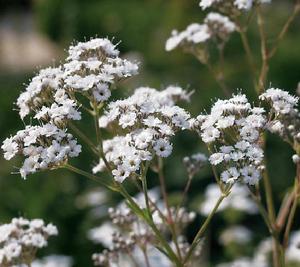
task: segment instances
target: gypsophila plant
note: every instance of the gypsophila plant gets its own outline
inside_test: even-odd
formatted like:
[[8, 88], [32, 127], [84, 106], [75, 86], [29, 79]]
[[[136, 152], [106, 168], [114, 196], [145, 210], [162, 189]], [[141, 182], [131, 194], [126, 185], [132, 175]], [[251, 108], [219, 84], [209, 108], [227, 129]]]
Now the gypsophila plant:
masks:
[[[280, 43], [300, 9], [300, 2], [297, 0], [292, 13], [273, 42], [269, 42], [261, 10], [269, 0], [200, 0], [201, 10], [210, 10], [202, 23], [193, 23], [181, 32], [174, 30], [165, 45], [167, 52], [179, 47], [194, 56], [210, 70], [227, 99], [216, 99], [210, 110], [194, 116], [180, 106], [181, 102], [189, 103], [193, 92], [174, 85], [168, 86], [161, 90], [148, 87], [139, 87], [126, 99], [110, 98], [120, 82], [137, 74], [138, 65], [120, 57], [117, 46], [107, 39], [97, 38], [75, 44], [69, 48], [66, 60], [59, 66], [42, 70], [31, 81], [24, 92], [18, 98], [17, 105], [21, 119], [25, 121], [26, 127], [4, 141], [2, 147], [5, 159], [10, 160], [19, 154], [25, 160], [18, 170], [23, 178], [39, 171], [63, 168], [98, 182], [104, 187], [121, 195], [125, 200], [108, 210], [101, 226], [89, 230], [88, 237], [94, 242], [101, 245], [106, 249], [92, 255], [94, 266], [116, 267], [121, 266], [150, 267], [159, 266], [194, 267], [202, 263], [202, 247], [206, 245], [205, 233], [216, 213], [228, 210], [250, 215], [260, 214], [270, 236], [259, 244], [252, 258], [248, 255], [218, 266], [235, 266], [282, 267], [291, 262], [299, 262], [299, 232], [291, 233], [300, 194], [300, 139], [299, 98], [279, 88], [268, 88], [267, 82], [270, 59], [275, 55]], [[37, 248], [45, 246], [49, 236], [58, 233], [54, 226], [44, 226], [43, 221], [14, 219], [11, 224], [0, 227], [0, 262], [5, 266], [24, 263], [30, 266]], [[297, 166], [293, 189], [287, 190], [279, 211], [275, 210], [270, 179], [267, 168], [265, 148], [267, 132], [274, 134], [289, 144], [294, 151], [292, 159]], [[182, 164], [187, 176], [185, 186], [181, 189], [180, 200], [171, 204], [163, 162], [172, 160], [171, 154], [176, 147], [173, 137], [184, 131], [188, 131], [198, 137], [207, 149], [207, 154], [200, 153], [184, 156]], [[241, 89], [235, 92], [227, 86], [224, 67], [226, 45], [233, 34], [240, 34], [257, 98], [251, 103]], [[188, 193], [195, 176], [206, 166], [210, 166], [215, 180], [207, 188], [197, 211], [205, 218], [191, 240], [186, 235], [186, 227], [195, 220], [196, 212], [187, 207]], [[231, 226], [220, 235], [220, 245], [228, 246], [238, 240], [240, 246], [253, 242], [251, 231], [240, 223]], [[261, 61], [259, 65], [255, 60], [247, 35], [248, 28], [256, 17], [261, 44]], [[72, 165], [72, 158], [78, 157], [82, 149], [88, 148], [96, 162], [90, 170], [86, 171]], [[79, 126], [83, 112], [89, 114], [95, 125], [95, 139], [90, 138]], [[103, 201], [102, 191], [94, 191], [87, 202], [94, 206], [97, 201]], [[216, 68], [212, 49], [216, 49], [221, 68]], [[151, 184], [156, 183], [157, 189], [148, 188], [149, 178], [158, 177]], [[132, 188], [140, 194], [133, 196], [131, 192]]]
[[43, 220], [41, 219], [28, 220], [24, 218], [20, 217], [21, 218], [15, 218], [8, 224], [0, 225], [0, 266], [5, 267], [20, 265], [25, 264], [25, 266], [31, 266], [31, 264], [35, 258], [37, 251], [42, 248], [47, 246], [48, 242], [48, 238], [52, 236], [56, 236], [58, 233], [57, 227], [52, 224], [45, 224]]

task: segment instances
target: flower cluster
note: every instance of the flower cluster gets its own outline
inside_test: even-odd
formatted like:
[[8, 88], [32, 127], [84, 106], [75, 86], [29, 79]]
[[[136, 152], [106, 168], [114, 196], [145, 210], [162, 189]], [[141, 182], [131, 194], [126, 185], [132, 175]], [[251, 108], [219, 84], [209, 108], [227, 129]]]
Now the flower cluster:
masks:
[[[100, 243], [108, 248], [101, 252], [93, 255], [94, 264], [97, 266], [112, 266], [108, 263], [119, 263], [120, 266], [125, 266], [128, 261], [130, 262], [130, 256], [134, 258], [137, 263], [138, 261], [138, 266], [146, 266], [145, 259], [143, 254], [147, 254], [150, 262], [154, 267], [157, 262], [161, 266], [172, 266], [171, 262], [162, 254], [155, 252], [155, 246], [158, 245], [156, 238], [150, 227], [141, 219], [129, 209], [125, 203], [121, 203], [118, 207], [108, 209], [110, 222], [105, 222], [99, 227], [90, 230], [88, 236], [92, 240], [96, 243]], [[150, 190], [149, 194], [152, 217], [155, 224], [161, 233], [167, 233], [166, 222], [167, 211], [160, 200], [155, 190]], [[178, 230], [182, 231], [184, 227], [194, 220], [195, 216], [194, 212], [187, 212], [184, 208], [177, 210], [171, 207], [171, 211], [173, 219], [179, 227]], [[188, 250], [189, 246], [184, 238], [180, 237], [178, 241], [180, 247], [183, 253]], [[141, 208], [145, 208], [145, 204], [142, 193], [135, 197], [136, 201]]]
[[221, 174], [221, 180], [225, 183], [232, 183], [238, 180], [242, 180], [245, 183], [252, 185], [257, 183], [261, 175], [259, 170], [263, 168], [263, 151], [259, 144], [260, 135], [264, 128], [266, 123], [266, 119], [264, 115], [264, 109], [256, 107], [252, 108], [245, 95], [238, 94], [227, 100], [218, 100], [211, 109], [211, 113], [207, 115], [199, 115], [192, 125], [200, 135], [202, 139], [208, 146], [212, 154], [209, 159], [210, 163], [215, 166], [220, 164], [225, 169]]
[[231, 1], [225, 0], [201, 0], [199, 4], [202, 9], [204, 10], [211, 7], [219, 9], [224, 12], [231, 10], [231, 12], [236, 10], [241, 11], [246, 11], [252, 8], [255, 4], [269, 3], [272, 1], [270, 0], [229, 0]]
[[23, 130], [18, 131], [16, 135], [5, 140], [1, 148], [4, 150], [4, 157], [9, 160], [18, 154], [23, 154], [26, 158], [24, 161], [23, 165], [20, 169], [20, 174], [25, 179], [28, 174], [41, 170], [58, 167], [66, 161], [67, 161], [68, 157], [77, 157], [81, 150], [81, 146], [77, 144], [76, 140], [74, 139], [72, 135], [52, 124], [47, 123], [41, 126], [28, 126]]
[[270, 118], [267, 127], [269, 131], [279, 134], [283, 139], [292, 144], [296, 142], [299, 143], [300, 137], [299, 131], [300, 129], [300, 118], [299, 114], [298, 105], [299, 98], [291, 95], [287, 92], [277, 88], [270, 88], [264, 93], [259, 96], [260, 100], [268, 103], [271, 108], [269, 113]]
[[70, 47], [67, 63], [56, 68], [47, 68], [40, 71], [36, 77], [34, 77], [26, 89], [19, 97], [17, 101], [20, 116], [23, 120], [27, 115], [32, 114], [34, 119], [38, 120], [38, 126], [28, 126], [23, 130], [18, 132], [14, 137], [8, 138], [4, 141], [2, 148], [5, 154], [5, 158], [9, 160], [17, 154], [23, 154], [26, 158], [23, 165], [20, 170], [22, 176], [41, 170], [58, 166], [66, 161], [70, 157], [76, 157], [80, 153], [81, 148], [71, 134], [67, 133], [67, 128], [69, 120], [81, 120], [81, 113], [76, 98], [76, 94], [79, 93], [88, 98], [91, 104], [98, 104], [108, 99], [111, 93], [109, 88], [118, 81], [131, 76], [137, 73], [137, 65], [119, 57], [119, 52], [113, 44], [107, 39], [96, 38]]
[[43, 220], [39, 219], [29, 220], [22, 218], [15, 218], [8, 224], [4, 224], [0, 226], [0, 265], [5, 267], [12, 266], [18, 264], [27, 264], [31, 263], [35, 255], [37, 249], [47, 246], [47, 241], [50, 236], [54, 236], [58, 234], [57, 228], [52, 224], [45, 224]]
[[[235, 184], [231, 190], [231, 192], [222, 202], [219, 208], [218, 207], [218, 212], [228, 209], [236, 210], [250, 214], [254, 214], [258, 213], [258, 208], [256, 204], [250, 197], [250, 193], [248, 189], [243, 185]], [[205, 197], [202, 203], [201, 203], [199, 211], [206, 217], [211, 211], [221, 194], [221, 190], [217, 184], [210, 184], [206, 189], [205, 193]]]
[[135, 64], [125, 59], [121, 59], [119, 56], [119, 52], [116, 48], [116, 45], [112, 44], [108, 39], [95, 38], [87, 42], [82, 42], [70, 47], [67, 62], [64, 66], [66, 75], [65, 82], [65, 87], [71, 90], [78, 91], [87, 95], [88, 99], [94, 100], [99, 103], [105, 101], [110, 97], [111, 93], [109, 89], [112, 85], [121, 80], [134, 75], [137, 74], [138, 66]]
[[137, 74], [137, 65], [119, 57], [119, 52], [114, 45], [107, 39], [96, 38], [86, 42], [80, 42], [76, 45], [70, 47], [66, 63], [56, 68], [47, 68], [40, 71], [36, 77], [34, 77], [24, 92], [18, 97], [17, 104], [20, 110], [21, 119], [32, 112], [36, 113], [35, 118], [45, 120], [55, 121], [64, 118], [76, 120], [80, 119], [80, 114], [76, 109], [76, 100], [74, 94], [79, 93], [87, 97], [93, 102], [102, 102], [108, 99], [111, 94], [109, 88], [114, 84], [120, 80]]
[[[110, 140], [103, 141], [103, 152], [116, 180], [120, 182], [140, 170], [141, 163], [145, 161], [150, 161], [155, 154], [159, 157], [168, 157], [172, 151], [172, 146], [170, 139], [177, 131], [189, 128], [189, 121], [190, 117], [189, 113], [175, 104], [176, 100], [189, 100], [189, 94], [184, 90], [179, 87], [170, 86], [161, 92], [151, 88], [142, 87], [135, 90], [134, 94], [126, 99], [109, 103], [108, 108], [105, 113], [99, 120], [99, 124], [101, 128], [107, 128], [115, 126], [119, 127], [123, 131], [130, 131], [125, 135], [117, 136]], [[101, 159], [99, 164], [93, 170], [95, 173], [102, 170], [106, 167], [104, 161]]]
[[222, 43], [226, 42], [231, 33], [236, 30], [236, 25], [227, 17], [215, 12], [210, 12], [204, 20], [204, 24], [193, 23], [188, 26], [185, 31], [179, 32], [173, 29], [172, 36], [167, 40], [165, 48], [168, 51], [172, 50], [180, 46], [185, 48], [189, 50], [193, 48], [194, 45], [208, 42], [210, 40], [214, 40], [221, 41]]

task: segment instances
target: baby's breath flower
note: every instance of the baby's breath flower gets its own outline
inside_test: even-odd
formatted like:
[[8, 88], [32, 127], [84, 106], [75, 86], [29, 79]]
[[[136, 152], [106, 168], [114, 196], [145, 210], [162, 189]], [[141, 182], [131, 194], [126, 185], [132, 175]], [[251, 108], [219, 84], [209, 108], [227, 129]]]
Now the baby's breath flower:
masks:
[[25, 263], [32, 262], [35, 256], [35, 252], [38, 248], [42, 248], [47, 246], [48, 242], [47, 241], [50, 236], [54, 236], [58, 234], [57, 228], [51, 224], [46, 225], [43, 220], [40, 219], [28, 220], [21, 217], [19, 218], [15, 218], [8, 224], [0, 225], [0, 266], [12, 266]]
[[263, 164], [263, 151], [259, 144], [259, 137], [266, 124], [266, 119], [263, 114], [264, 110], [251, 107], [245, 95], [239, 94], [228, 100], [218, 100], [213, 106], [209, 115], [199, 115], [193, 123], [192, 127], [199, 133], [202, 139], [208, 146], [212, 154], [209, 158], [210, 163], [215, 166], [221, 165], [225, 169], [221, 174], [221, 180], [226, 183], [232, 183], [238, 180], [242, 180], [243, 182], [251, 185], [255, 184], [259, 181], [261, 165]]
[[29, 174], [41, 170], [58, 167], [66, 161], [67, 161], [68, 157], [77, 157], [81, 150], [81, 146], [77, 144], [77, 143], [73, 136], [65, 131], [60, 129], [54, 125], [50, 124], [46, 124], [41, 126], [28, 126], [23, 130], [18, 131], [16, 135], [5, 140], [1, 148], [4, 150], [6, 160], [10, 159], [18, 154], [25, 156], [25, 159], [23, 165], [20, 169], [20, 174], [24, 179]]
[[[126, 99], [108, 103], [108, 108], [105, 113], [99, 120], [99, 124], [101, 128], [105, 128], [112, 124], [116, 124], [129, 133], [122, 136], [117, 136], [109, 140], [104, 140], [103, 145], [103, 151], [107, 161], [111, 165], [113, 177], [119, 182], [123, 182], [127, 178], [140, 171], [141, 164], [145, 161], [150, 161], [155, 155], [159, 157], [167, 157], [171, 154], [173, 146], [170, 139], [177, 131], [189, 128], [189, 124], [190, 114], [183, 109], [175, 105], [176, 100], [189, 100], [189, 94], [180, 87], [170, 86], [161, 92], [151, 88], [142, 87], [135, 90], [134, 94]], [[106, 167], [102, 158], [98, 165], [93, 168], [93, 173], [103, 171]]]
[[204, 10], [211, 7], [219, 9], [223, 11], [226, 11], [226, 13], [231, 13], [235, 14], [237, 10], [238, 11], [247, 11], [252, 8], [254, 4], [258, 4], [269, 3], [272, 1], [270, 0], [201, 0], [199, 4], [200, 7]]
[[[68, 123], [72, 120], [81, 120], [80, 106], [77, 101], [76, 96], [80, 94], [87, 98], [94, 105], [95, 101], [98, 104], [107, 101], [111, 94], [111, 87], [119, 81], [136, 74], [138, 69], [137, 65], [119, 57], [119, 52], [114, 44], [107, 39], [96, 38], [86, 42], [80, 42], [74, 45], [69, 48], [69, 55], [66, 63], [56, 68], [47, 68], [42, 70], [32, 79], [25, 92], [21, 93], [17, 101], [20, 116], [23, 120], [26, 116], [30, 115], [38, 121], [38, 126], [28, 126], [23, 130], [19, 131], [15, 136], [6, 139], [3, 143], [4, 157], [9, 160], [18, 154], [25, 155], [25, 159], [23, 165], [20, 169], [21, 176], [25, 178], [29, 174], [41, 170], [58, 167], [66, 162], [69, 157], [77, 157], [81, 151], [81, 147], [73, 136], [67, 132]], [[124, 128], [133, 124], [136, 118], [129, 116], [136, 113], [132, 113], [119, 120]], [[123, 169], [119, 168], [119, 175], [121, 180], [127, 172], [123, 173]]]

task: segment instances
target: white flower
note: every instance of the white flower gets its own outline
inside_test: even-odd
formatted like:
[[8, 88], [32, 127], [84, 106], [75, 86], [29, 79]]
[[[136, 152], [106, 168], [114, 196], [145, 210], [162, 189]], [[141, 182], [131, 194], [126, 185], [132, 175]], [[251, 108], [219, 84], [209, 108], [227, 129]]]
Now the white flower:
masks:
[[261, 176], [260, 171], [255, 168], [256, 167], [249, 165], [251, 166], [246, 166], [241, 169], [240, 171], [243, 177], [245, 183], [250, 184], [248, 185], [253, 185], [257, 184]]
[[47, 231], [50, 225], [45, 225], [44, 221], [40, 219], [35, 219], [31, 221], [23, 218], [13, 218], [10, 224], [5, 224], [0, 226], [0, 265], [5, 261], [5, 265], [10, 266], [17, 264], [23, 265], [21, 264], [25, 264], [25, 260], [32, 259], [35, 257], [36, 251], [39, 248], [45, 247], [47, 244], [47, 240], [50, 236], [57, 235], [57, 229], [56, 232], [51, 231]]
[[143, 122], [146, 126], [151, 127], [159, 127], [162, 122], [161, 120], [153, 116], [148, 116], [147, 118], [143, 120]]
[[296, 154], [295, 153], [292, 157], [293, 162], [296, 164], [298, 164], [300, 161], [300, 157]]
[[223, 161], [224, 159], [224, 154], [222, 153], [216, 153], [212, 154], [209, 158], [209, 160], [212, 165], [217, 165]]
[[5, 151], [4, 156], [4, 158], [7, 160], [9, 160], [15, 156], [18, 152], [18, 146], [17, 142], [13, 141], [13, 140], [12, 136], [11, 138], [6, 138], [8, 139], [4, 140], [3, 145], [0, 147]]
[[216, 127], [220, 129], [223, 129], [233, 126], [233, 125], [235, 121], [235, 117], [233, 116], [229, 116], [223, 117], [224, 116], [220, 117], [220, 120], [219, 118], [216, 124]]
[[220, 136], [220, 131], [217, 129], [213, 127], [208, 127], [210, 128], [205, 129], [201, 135], [203, 142], [208, 143], [210, 143], [216, 141]]
[[124, 165], [119, 165], [117, 169], [113, 170], [112, 173], [114, 175], [114, 179], [119, 182], [122, 183], [125, 179], [129, 177], [130, 173]]
[[228, 183], [233, 183], [239, 178], [240, 174], [238, 170], [235, 167], [231, 167], [221, 173], [221, 178], [223, 182]]
[[135, 124], [136, 120], [136, 113], [132, 112], [128, 112], [130, 113], [125, 113], [120, 116], [120, 118], [119, 122], [123, 129], [124, 128], [125, 128], [129, 126], [133, 126]]
[[172, 33], [171, 37], [167, 40], [166, 45], [165, 47], [166, 51], [170, 51], [174, 49], [180, 45], [184, 45], [185, 44], [190, 45], [202, 43], [206, 42], [211, 36], [208, 26], [205, 24], [191, 23], [184, 31], [180, 32], [176, 31], [178, 30], [173, 30]]
[[111, 95], [111, 91], [109, 90], [109, 86], [107, 84], [103, 83], [96, 86], [96, 88], [93, 92], [93, 94], [95, 98], [98, 102], [106, 101]]
[[159, 157], [167, 157], [171, 154], [172, 150], [172, 144], [170, 144], [167, 140], [163, 139], [159, 139], [155, 142], [154, 147], [153, 147], [156, 153]]
[[287, 114], [291, 111], [297, 106], [299, 99], [300, 98], [291, 95], [287, 92], [277, 88], [271, 88], [267, 90], [265, 90], [267, 91], [258, 97], [262, 100], [266, 100], [271, 102], [272, 107], [278, 115], [279, 114], [283, 114], [283, 115]]

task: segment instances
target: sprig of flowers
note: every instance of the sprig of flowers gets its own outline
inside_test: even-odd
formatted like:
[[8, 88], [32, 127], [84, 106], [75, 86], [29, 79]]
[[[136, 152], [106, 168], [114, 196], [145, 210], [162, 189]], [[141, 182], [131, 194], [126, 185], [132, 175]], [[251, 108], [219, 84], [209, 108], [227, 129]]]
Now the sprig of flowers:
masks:
[[28, 220], [21, 217], [19, 218], [15, 218], [8, 224], [4, 224], [0, 226], [0, 265], [4, 267], [14, 266], [20, 264], [30, 264], [33, 260], [38, 249], [42, 248], [47, 246], [49, 237], [57, 235], [58, 231], [56, 227], [52, 224], [45, 224], [43, 220], [41, 219]]
[[6, 159], [9, 160], [18, 154], [25, 156], [26, 158], [23, 165], [20, 169], [21, 176], [25, 178], [29, 174], [41, 170], [58, 167], [67, 162], [69, 157], [77, 157], [81, 151], [81, 147], [73, 136], [67, 132], [68, 123], [72, 120], [81, 120], [81, 114], [76, 96], [77, 94], [81, 94], [89, 100], [92, 105], [98, 105], [107, 100], [111, 94], [110, 89], [119, 81], [137, 74], [138, 65], [119, 57], [119, 52], [114, 44], [108, 39], [96, 38], [86, 42], [81, 42], [70, 47], [66, 63], [56, 68], [47, 68], [40, 71], [36, 77], [35, 76], [22, 94], [18, 97], [17, 104], [21, 120], [31, 114], [38, 122], [38, 126], [31, 125], [20, 131], [14, 136], [6, 139], [3, 143], [2, 147]]
[[203, 24], [193, 23], [188, 26], [185, 31], [179, 32], [176, 30], [172, 30], [172, 35], [166, 42], [165, 48], [168, 52], [178, 47], [183, 47], [185, 50], [193, 52], [195, 50], [194, 46], [198, 44], [206, 44], [209, 40], [214, 40], [218, 43], [225, 43], [228, 39], [231, 33], [232, 33], [236, 30], [236, 26], [229, 18], [225, 16], [215, 12], [210, 12], [206, 17]]
[[210, 163], [214, 166], [218, 165], [225, 169], [221, 174], [221, 180], [225, 183], [232, 183], [239, 180], [250, 185], [256, 184], [259, 180], [261, 175], [259, 170], [263, 169], [263, 150], [260, 146], [259, 142], [259, 138], [264, 129], [266, 123], [266, 119], [264, 113], [264, 109], [257, 107], [252, 108], [245, 95], [238, 94], [227, 100], [219, 100], [212, 106], [210, 115], [199, 115], [193, 123], [194, 129], [198, 132], [202, 139], [207, 145], [212, 154], [209, 159]]
[[[106, 159], [109, 164], [115, 179], [120, 182], [132, 175], [141, 170], [141, 163], [147, 161], [151, 161], [154, 155], [161, 157], [167, 157], [171, 154], [173, 146], [170, 139], [176, 132], [189, 128], [190, 113], [175, 105], [176, 100], [189, 100], [189, 95], [186, 91], [179, 87], [171, 86], [162, 91], [157, 91], [156, 89], [143, 87], [136, 89], [133, 95], [126, 99], [108, 103], [108, 108], [103, 116], [99, 120], [99, 124], [101, 128], [109, 128], [115, 125], [123, 131], [130, 131], [125, 135], [117, 136], [110, 140], [104, 140], [103, 145], [103, 151]], [[99, 163], [93, 170], [94, 173], [104, 170], [107, 166], [102, 158]]]

